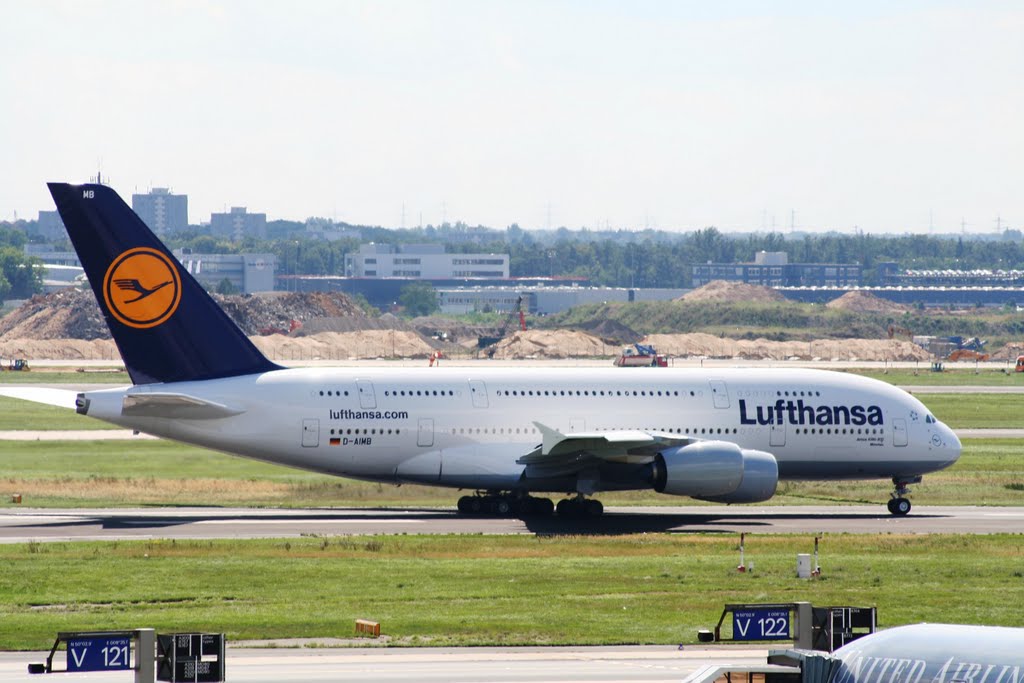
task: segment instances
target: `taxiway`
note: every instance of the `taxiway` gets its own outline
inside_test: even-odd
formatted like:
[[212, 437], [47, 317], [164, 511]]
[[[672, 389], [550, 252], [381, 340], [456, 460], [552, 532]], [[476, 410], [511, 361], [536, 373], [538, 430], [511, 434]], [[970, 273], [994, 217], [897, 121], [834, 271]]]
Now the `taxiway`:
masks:
[[[228, 648], [226, 664], [227, 679], [235, 683], [260, 683], [285, 680], [322, 682], [343, 680], [389, 683], [404, 681], [469, 683], [479, 681], [504, 682], [561, 683], [611, 681], [677, 682], [709, 663], [732, 665], [739, 667], [764, 665], [767, 650], [722, 648], [647, 646], [640, 647], [411, 648], [287, 649]], [[44, 661], [47, 653], [0, 653], [0, 681], [39, 681], [40, 677], [27, 675], [27, 663]], [[132, 679], [132, 671], [78, 676], [86, 679], [128, 683]]]
[[654, 532], [689, 533], [698, 532], [819, 533], [1014, 533], [1024, 527], [1024, 507], [972, 507], [918, 506], [908, 517], [893, 517], [881, 506], [756, 506], [612, 507], [599, 519], [585, 520], [550, 518], [527, 519], [461, 516], [450, 508], [334, 508], [312, 509], [192, 508], [93, 509], [5, 509], [0, 512], [0, 543], [153, 539], [282, 538], [311, 534], [326, 535], [406, 534], [620, 534]]

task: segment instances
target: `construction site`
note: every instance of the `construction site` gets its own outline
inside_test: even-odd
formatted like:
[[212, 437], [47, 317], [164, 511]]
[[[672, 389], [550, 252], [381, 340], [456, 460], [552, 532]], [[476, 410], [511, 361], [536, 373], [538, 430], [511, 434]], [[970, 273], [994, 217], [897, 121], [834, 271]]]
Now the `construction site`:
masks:
[[[919, 335], [896, 323], [872, 337], [838, 337], [807, 338], [796, 330], [785, 339], [751, 336], [747, 329], [741, 334], [694, 330], [644, 332], [599, 313], [585, 323], [562, 326], [548, 319], [529, 320], [520, 303], [493, 325], [470, 324], [456, 317], [405, 318], [389, 313], [367, 312], [342, 293], [271, 293], [262, 295], [216, 296], [225, 311], [270, 359], [284, 361], [469, 358], [500, 359], [606, 359], [620, 365], [666, 365], [669, 358], [697, 358], [755, 360], [938, 362], [946, 360], [1014, 360], [1024, 345], [1012, 343], [992, 354], [978, 338]], [[117, 363], [120, 357], [91, 291], [70, 288], [34, 297], [0, 319], [0, 356], [5, 367], [16, 360], [107, 360]], [[784, 305], [785, 299], [771, 289], [737, 283], [713, 282], [680, 298], [678, 305], [728, 305], [735, 301], [763, 306]], [[851, 292], [827, 304], [827, 309], [894, 316], [905, 313], [904, 307], [860, 292]], [[639, 358], [649, 353], [651, 362]]]

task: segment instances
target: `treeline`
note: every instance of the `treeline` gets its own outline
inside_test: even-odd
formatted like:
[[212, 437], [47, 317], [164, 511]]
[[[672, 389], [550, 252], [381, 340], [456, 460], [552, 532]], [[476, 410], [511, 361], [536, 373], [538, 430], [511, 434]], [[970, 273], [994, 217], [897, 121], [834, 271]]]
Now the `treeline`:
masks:
[[901, 269], [1024, 269], [1024, 246], [1013, 232], [1000, 241], [965, 239], [961, 236], [805, 234], [796, 237], [779, 233], [731, 235], [709, 228], [690, 233], [555, 231], [538, 233], [526, 231], [513, 226], [504, 231], [492, 231], [484, 239], [452, 241], [443, 229], [404, 230], [399, 241], [395, 232], [376, 228], [362, 240], [348, 238], [332, 241], [297, 239], [210, 244], [211, 237], [198, 237], [189, 244], [198, 252], [220, 249], [236, 251], [264, 251], [276, 254], [280, 274], [344, 275], [345, 254], [357, 251], [361, 242], [399, 243], [440, 243], [453, 252], [509, 253], [512, 277], [584, 277], [597, 286], [690, 288], [693, 265], [705, 263], [750, 262], [758, 251], [787, 251], [791, 263], [858, 263], [863, 266], [865, 284], [878, 284], [878, 263], [895, 261]]
[[38, 266], [40, 260], [25, 256], [24, 247], [27, 240], [25, 232], [6, 225], [0, 225], [0, 303], [7, 299], [17, 299], [26, 298], [42, 290], [42, 269]]
[[[527, 231], [514, 224], [501, 231], [460, 223], [400, 229], [333, 223], [325, 219], [311, 219], [305, 223], [290, 221], [269, 221], [267, 239], [224, 240], [201, 233], [198, 227], [166, 239], [171, 248], [186, 247], [197, 253], [273, 252], [281, 274], [345, 275], [345, 255], [358, 251], [360, 243], [403, 244], [443, 244], [449, 252], [509, 253], [511, 274], [515, 277], [584, 277], [597, 286], [691, 287], [691, 265], [708, 263], [751, 262], [758, 251], [787, 251], [791, 263], [861, 263], [866, 284], [878, 284], [878, 263], [893, 261], [902, 269], [1024, 269], [1024, 248], [1020, 231], [1012, 230], [986, 235], [885, 235], [824, 233], [723, 233], [713, 227], [685, 233], [650, 230], [567, 230]], [[309, 235], [313, 227], [338, 230], [349, 236], [330, 241]], [[0, 223], [0, 230], [23, 234], [18, 228], [31, 230], [32, 222], [21, 222], [17, 229]], [[71, 248], [66, 242], [57, 248]]]

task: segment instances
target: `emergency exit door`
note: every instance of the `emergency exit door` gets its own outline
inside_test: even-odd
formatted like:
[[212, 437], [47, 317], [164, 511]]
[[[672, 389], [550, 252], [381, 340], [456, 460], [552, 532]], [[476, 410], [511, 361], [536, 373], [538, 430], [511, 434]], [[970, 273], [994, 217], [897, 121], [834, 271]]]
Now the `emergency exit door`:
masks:
[[319, 444], [319, 420], [315, 418], [308, 418], [303, 420], [302, 429], [302, 447], [317, 447]]

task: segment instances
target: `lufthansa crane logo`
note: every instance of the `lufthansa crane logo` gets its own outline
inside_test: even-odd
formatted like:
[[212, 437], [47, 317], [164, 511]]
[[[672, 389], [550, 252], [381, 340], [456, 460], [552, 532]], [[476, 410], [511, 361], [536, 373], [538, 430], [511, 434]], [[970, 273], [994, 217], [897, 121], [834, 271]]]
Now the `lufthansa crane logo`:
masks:
[[126, 250], [114, 260], [108, 268], [104, 277], [103, 294], [107, 307], [116, 319], [127, 326], [142, 329], [154, 327], [166, 321], [177, 309], [181, 296], [181, 282], [178, 269], [170, 258], [158, 250], [145, 247], [140, 247]]

